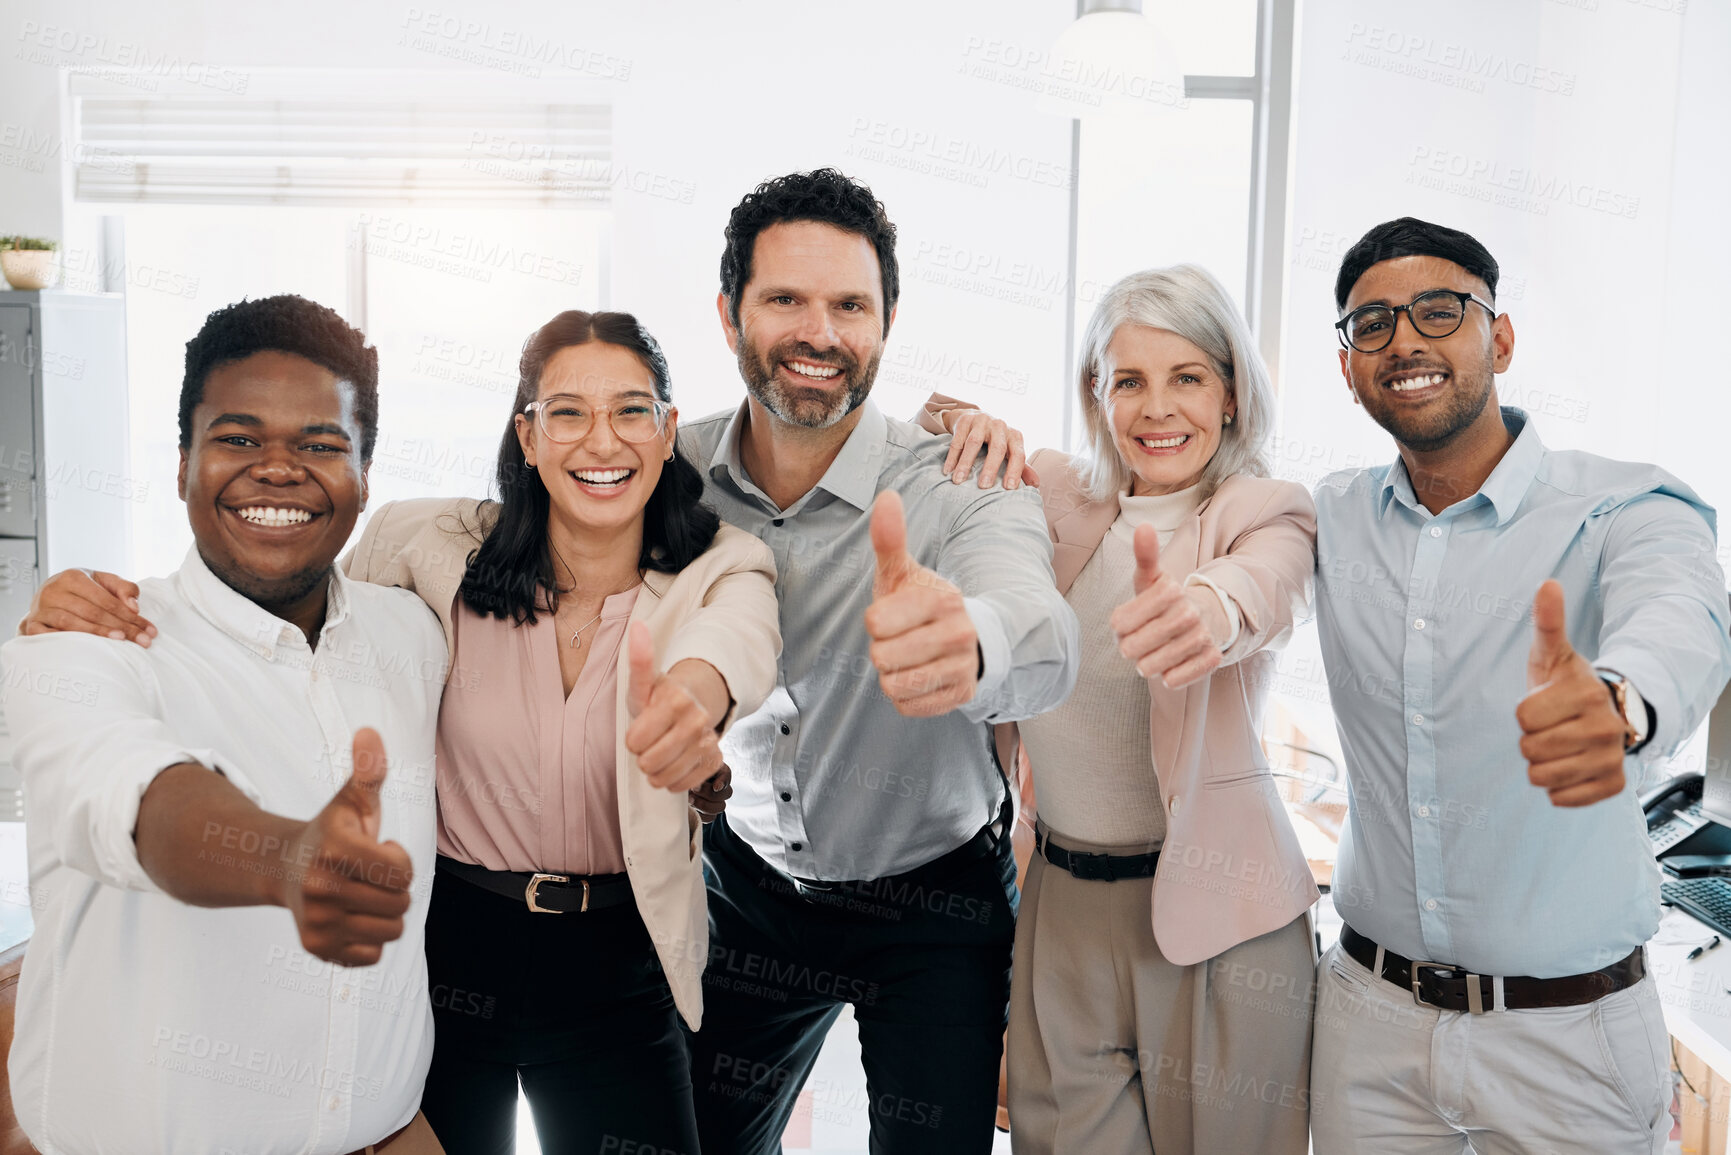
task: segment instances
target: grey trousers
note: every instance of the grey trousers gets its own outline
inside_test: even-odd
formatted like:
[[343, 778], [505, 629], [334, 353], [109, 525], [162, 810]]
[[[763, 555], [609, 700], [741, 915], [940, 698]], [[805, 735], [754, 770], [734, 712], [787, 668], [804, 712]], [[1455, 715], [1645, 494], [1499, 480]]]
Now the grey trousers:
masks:
[[[1314, 943], [1308, 915], [1201, 963], [1182, 967], [1167, 961], [1155, 943], [1150, 919], [1152, 879], [1084, 881], [1052, 866], [1037, 853], [1029, 864], [1016, 931], [1007, 1055], [1012, 1149], [1018, 1155], [1303, 1155], [1308, 1144], [1309, 1064], [1314, 988]], [[1057, 835], [1058, 846], [1079, 851], [1134, 855], [1144, 848], [1097, 846]]]

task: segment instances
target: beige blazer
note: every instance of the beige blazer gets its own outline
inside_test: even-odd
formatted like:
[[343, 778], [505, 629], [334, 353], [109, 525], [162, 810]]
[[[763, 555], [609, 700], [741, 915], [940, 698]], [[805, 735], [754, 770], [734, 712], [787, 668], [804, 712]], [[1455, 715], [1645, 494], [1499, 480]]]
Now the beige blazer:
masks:
[[[648, 571], [629, 620], [649, 625], [660, 670], [688, 657], [707, 661], [723, 675], [735, 704], [724, 724], [755, 710], [774, 688], [780, 645], [774, 562], [765, 544], [725, 523], [710, 548], [677, 575]], [[618, 662], [617, 767], [622, 846], [635, 901], [666, 973], [677, 1008], [693, 1030], [701, 1025], [701, 977], [708, 953], [708, 922], [700, 852], [700, 825], [685, 796], [651, 787], [623, 742], [629, 724], [627, 647], [621, 646]], [[414, 590], [438, 616], [450, 646], [453, 639], [452, 609], [472, 552], [478, 548], [497, 510], [472, 499], [415, 499], [380, 506], [342, 565], [351, 578]]]
[[[1229, 478], [1176, 531], [1161, 551], [1160, 570], [1178, 581], [1197, 571], [1229, 595], [1240, 611], [1240, 632], [1213, 676], [1175, 691], [1150, 680], [1152, 752], [1169, 825], [1152, 890], [1153, 931], [1162, 953], [1175, 964], [1190, 965], [1291, 922], [1316, 902], [1318, 891], [1272, 778], [1260, 741], [1265, 702], [1276, 664], [1271, 649], [1283, 644], [1310, 600], [1317, 524], [1312, 499], [1302, 485], [1240, 474]], [[1120, 514], [1117, 500], [1095, 501], [1086, 492], [1074, 458], [1047, 449], [1032, 456], [1054, 549], [1054, 568], [1058, 589], [1066, 593]]]

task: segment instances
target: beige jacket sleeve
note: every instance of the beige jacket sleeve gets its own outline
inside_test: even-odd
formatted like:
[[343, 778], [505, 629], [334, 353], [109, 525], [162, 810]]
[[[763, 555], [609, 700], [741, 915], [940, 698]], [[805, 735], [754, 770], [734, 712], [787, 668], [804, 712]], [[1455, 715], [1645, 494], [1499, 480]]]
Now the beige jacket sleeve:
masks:
[[1245, 530], [1232, 541], [1227, 553], [1202, 563], [1194, 572], [1234, 603], [1240, 616], [1239, 634], [1223, 653], [1224, 664], [1234, 663], [1262, 649], [1280, 647], [1288, 640], [1295, 622], [1307, 616], [1311, 604], [1315, 563], [1316, 517], [1313, 499], [1303, 486], [1294, 483], [1262, 481], [1260, 486], [1272, 490]]
[[360, 538], [340, 560], [341, 569], [350, 579], [414, 590], [414, 580], [409, 568], [401, 563], [401, 556], [406, 543], [386, 527], [399, 503], [388, 502], [377, 509], [369, 520]]
[[707, 662], [722, 675], [734, 702], [721, 726], [727, 730], [736, 718], [754, 712], [767, 698], [776, 684], [777, 660], [781, 651], [779, 605], [775, 590], [776, 569], [771, 551], [758, 539], [725, 523], [707, 554], [690, 568], [703, 567], [705, 585], [700, 606], [679, 626], [662, 657], [665, 669], [686, 658]]

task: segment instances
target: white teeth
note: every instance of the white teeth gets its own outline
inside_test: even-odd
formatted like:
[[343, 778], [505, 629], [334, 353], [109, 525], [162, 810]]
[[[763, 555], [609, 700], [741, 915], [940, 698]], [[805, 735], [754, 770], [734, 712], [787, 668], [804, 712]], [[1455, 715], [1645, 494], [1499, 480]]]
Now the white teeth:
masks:
[[823, 379], [831, 378], [839, 374], [840, 369], [835, 367], [823, 368], [815, 367], [793, 362], [786, 362], [787, 366], [794, 371], [808, 377]]
[[238, 516], [250, 523], [267, 526], [282, 526], [302, 523], [311, 520], [312, 514], [303, 510], [269, 507], [248, 507], [237, 511]]
[[1437, 385], [1441, 385], [1445, 379], [1445, 374], [1438, 373], [1429, 375], [1392, 381], [1389, 386], [1392, 391], [1405, 391]]
[[1162, 438], [1138, 438], [1139, 443], [1151, 448], [1170, 448], [1179, 446], [1189, 439], [1189, 435], [1176, 435]]
[[632, 470], [620, 468], [618, 469], [578, 470], [572, 472], [581, 481], [592, 484], [614, 484], [630, 476]]

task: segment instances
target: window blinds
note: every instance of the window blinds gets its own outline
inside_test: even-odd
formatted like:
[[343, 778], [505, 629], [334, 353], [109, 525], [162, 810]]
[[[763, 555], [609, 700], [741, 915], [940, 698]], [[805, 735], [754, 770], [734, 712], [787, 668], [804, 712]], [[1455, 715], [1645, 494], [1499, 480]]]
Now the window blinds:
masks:
[[402, 101], [306, 97], [259, 99], [199, 95], [74, 94], [74, 196], [82, 201], [292, 205], [474, 205], [572, 208], [607, 206], [618, 178], [612, 160], [611, 108], [605, 103]]

